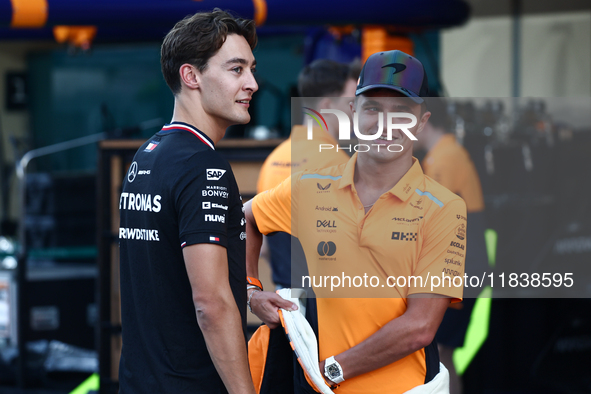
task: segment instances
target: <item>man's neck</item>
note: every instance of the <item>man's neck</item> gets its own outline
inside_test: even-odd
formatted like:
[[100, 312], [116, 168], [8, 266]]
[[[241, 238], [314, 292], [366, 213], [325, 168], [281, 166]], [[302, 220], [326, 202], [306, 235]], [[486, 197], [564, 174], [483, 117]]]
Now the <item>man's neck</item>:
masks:
[[361, 199], [364, 190], [368, 194], [369, 200], [374, 199], [393, 188], [402, 178], [412, 166], [412, 155], [404, 155], [390, 162], [377, 162], [363, 154], [359, 154], [357, 158], [354, 179], [355, 187]]
[[227, 127], [218, 124], [203, 111], [202, 107], [199, 103], [195, 103], [190, 97], [176, 97], [175, 100], [172, 122], [181, 122], [189, 124], [195, 127], [210, 138], [213, 141], [214, 145], [223, 138]]

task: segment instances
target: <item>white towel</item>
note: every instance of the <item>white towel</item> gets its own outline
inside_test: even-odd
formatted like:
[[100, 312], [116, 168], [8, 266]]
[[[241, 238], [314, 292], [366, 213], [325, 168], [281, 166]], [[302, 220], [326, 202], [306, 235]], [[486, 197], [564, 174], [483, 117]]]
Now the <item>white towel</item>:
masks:
[[305, 309], [304, 300], [300, 299], [306, 294], [303, 290], [286, 288], [276, 291], [281, 297], [294, 303], [298, 306], [298, 310], [292, 311], [281, 309], [282, 323], [291, 343], [300, 364], [310, 379], [314, 384], [316, 389], [323, 394], [332, 394], [334, 393], [327, 384], [321, 374], [318, 366], [319, 360], [317, 339], [313, 330], [305, 317]]
[[450, 391], [449, 386], [449, 373], [445, 366], [441, 362], [439, 366], [440, 369], [438, 374], [429, 382], [423, 385], [417, 386], [410, 390], [404, 393], [407, 394], [449, 394]]

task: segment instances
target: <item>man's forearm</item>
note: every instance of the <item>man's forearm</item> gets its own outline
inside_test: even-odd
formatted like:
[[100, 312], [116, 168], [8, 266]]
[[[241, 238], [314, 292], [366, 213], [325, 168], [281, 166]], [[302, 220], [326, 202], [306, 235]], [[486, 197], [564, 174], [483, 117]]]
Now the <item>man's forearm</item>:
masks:
[[247, 351], [239, 311], [233, 301], [222, 300], [218, 303], [197, 311], [197, 319], [206, 342], [209, 353], [217, 371], [230, 394], [250, 394], [255, 393], [250, 373], [247, 358]]
[[[380, 368], [401, 359], [430, 344], [433, 339], [449, 303], [449, 298], [429, 298], [430, 301], [413, 299], [414, 303], [421, 303], [420, 307], [401, 316], [389, 322], [379, 330], [364, 341], [340, 354], [334, 356], [343, 369], [344, 379], [348, 379]], [[323, 361], [319, 367], [323, 367]], [[363, 360], [362, 364], [359, 360]]]

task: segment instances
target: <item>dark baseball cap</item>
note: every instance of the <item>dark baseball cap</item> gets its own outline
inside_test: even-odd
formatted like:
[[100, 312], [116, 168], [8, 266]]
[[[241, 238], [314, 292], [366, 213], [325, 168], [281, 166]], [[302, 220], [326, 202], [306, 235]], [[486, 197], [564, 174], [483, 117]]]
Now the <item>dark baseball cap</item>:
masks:
[[427, 76], [422, 64], [419, 60], [399, 50], [391, 50], [372, 54], [367, 60], [364, 65], [360, 75], [356, 91], [356, 96], [371, 89], [382, 88], [391, 89], [399, 92], [409, 97], [418, 104], [423, 102], [422, 97], [428, 97], [429, 95]]

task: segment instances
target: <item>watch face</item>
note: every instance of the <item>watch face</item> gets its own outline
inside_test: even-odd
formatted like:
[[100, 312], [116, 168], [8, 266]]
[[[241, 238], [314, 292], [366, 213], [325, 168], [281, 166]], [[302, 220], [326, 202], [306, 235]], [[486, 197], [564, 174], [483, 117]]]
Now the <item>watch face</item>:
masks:
[[332, 378], [335, 378], [340, 376], [340, 371], [338, 367], [334, 364], [332, 364], [328, 366], [327, 371], [332, 381]]

